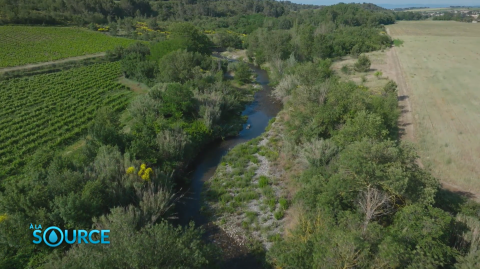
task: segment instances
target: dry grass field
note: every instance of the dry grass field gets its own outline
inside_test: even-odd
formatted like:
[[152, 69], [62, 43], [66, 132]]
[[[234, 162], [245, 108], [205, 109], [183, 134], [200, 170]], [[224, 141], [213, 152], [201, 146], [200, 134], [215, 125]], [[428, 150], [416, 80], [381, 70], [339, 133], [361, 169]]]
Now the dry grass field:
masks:
[[417, 142], [421, 161], [426, 168], [432, 171], [435, 176], [443, 181], [446, 187], [471, 193], [480, 199], [480, 45], [480, 24], [472, 24], [456, 22], [433, 21], [401, 22], [387, 27], [392, 38], [404, 40], [404, 45], [393, 49], [398, 57], [406, 84], [411, 111], [413, 118], [414, 140]]
[[[332, 64], [332, 68], [338, 76], [346, 80], [352, 80], [359, 85], [363, 85], [369, 88], [373, 92], [378, 93], [382, 92], [383, 87], [387, 84], [389, 78], [385, 69], [380, 67], [387, 65], [387, 52], [375, 51], [376, 52], [365, 53], [371, 61], [372, 65], [370, 71], [366, 72], [357, 72], [352, 69], [357, 59], [350, 56], [345, 56], [340, 60], [336, 61]], [[351, 72], [345, 74], [342, 70], [343, 66], [347, 66]], [[374, 76], [377, 71], [383, 72], [380, 76]]]
[[446, 7], [444, 8], [434, 8], [420, 9], [416, 9], [410, 10], [408, 11], [417, 12], [442, 12], [447, 11], [451, 12], [457, 10], [472, 10], [472, 11], [476, 10], [480, 10], [480, 8], [452, 8]]

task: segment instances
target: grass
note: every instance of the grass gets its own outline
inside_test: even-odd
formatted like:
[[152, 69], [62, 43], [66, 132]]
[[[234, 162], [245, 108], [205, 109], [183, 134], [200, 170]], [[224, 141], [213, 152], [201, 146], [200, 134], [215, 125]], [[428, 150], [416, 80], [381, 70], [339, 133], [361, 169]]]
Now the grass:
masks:
[[352, 80], [359, 85], [363, 85], [368, 88], [375, 93], [381, 93], [383, 88], [389, 80], [387, 79], [378, 79], [375, 74], [378, 70], [378, 66], [382, 66], [386, 64], [386, 52], [376, 51], [375, 52], [365, 53], [371, 59], [372, 65], [370, 71], [364, 72], [357, 72], [353, 70], [353, 66], [357, 59], [351, 56], [347, 56], [333, 63], [332, 68], [338, 76], [345, 80]]
[[278, 210], [280, 211], [276, 211], [274, 214], [275, 219], [279, 220], [283, 218], [284, 216], [284, 211], [282, 210]]
[[32, 63], [51, 61], [70, 57], [107, 51], [119, 46], [128, 46], [136, 41], [122, 38], [111, 37], [101, 33], [86, 30], [81, 28], [65, 27], [41, 27], [19, 26], [0, 26], [0, 34], [1, 38], [0, 47], [0, 67], [6, 67], [22, 65]]
[[279, 203], [282, 209], [284, 210], [288, 209], [288, 200], [287, 200], [283, 198], [282, 197], [279, 201]]
[[[265, 172], [265, 163], [270, 158], [278, 158], [278, 154], [271, 149], [273, 144], [280, 143], [280, 139], [269, 136], [270, 141], [265, 145], [262, 140], [266, 137], [264, 136], [252, 140], [246, 143], [238, 145], [231, 150], [223, 158], [214, 175], [205, 185], [206, 189], [206, 200], [211, 210], [213, 219], [220, 220], [220, 224], [226, 227], [241, 227], [245, 234], [249, 234], [267, 246], [271, 240], [267, 240], [270, 234], [277, 234], [281, 232], [285, 211], [288, 207], [288, 201], [281, 195], [281, 191], [276, 178]], [[270, 129], [274, 121], [269, 123]], [[264, 154], [265, 158], [259, 157]]]
[[394, 39], [393, 42], [396, 47], [399, 47], [403, 45], [404, 41], [400, 39]]
[[480, 73], [479, 65], [480, 59], [480, 25], [456, 22], [430, 21], [420, 22], [402, 22], [387, 27], [393, 38], [405, 40], [405, 45], [396, 49], [410, 90], [409, 98], [415, 118], [414, 124], [416, 140], [422, 162], [430, 167], [434, 176], [469, 192], [480, 193], [480, 154], [480, 140], [477, 135], [480, 131], [480, 93], [478, 89]]
[[258, 185], [260, 188], [264, 188], [264, 187], [268, 186], [269, 182], [267, 177], [265, 176], [260, 176], [258, 182], [259, 180]]

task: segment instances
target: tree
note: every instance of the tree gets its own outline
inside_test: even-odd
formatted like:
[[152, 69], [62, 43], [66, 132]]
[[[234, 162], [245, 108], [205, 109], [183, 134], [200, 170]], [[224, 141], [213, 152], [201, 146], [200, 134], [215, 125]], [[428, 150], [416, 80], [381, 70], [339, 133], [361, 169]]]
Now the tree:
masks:
[[363, 110], [357, 113], [353, 119], [348, 119], [344, 125], [335, 135], [332, 139], [335, 141], [338, 146], [344, 147], [350, 143], [357, 141], [360, 141], [364, 138], [368, 138], [380, 141], [387, 136], [388, 132], [384, 126], [382, 118], [378, 115], [374, 113], [369, 113]]
[[365, 55], [360, 55], [356, 63], [354, 65], [354, 69], [359, 72], [366, 72], [370, 70], [371, 62], [369, 58]]
[[83, 244], [77, 245], [70, 249], [64, 257], [52, 257], [51, 261], [46, 264], [45, 268], [138, 268], [204, 268], [215, 263], [217, 250], [213, 245], [205, 244], [202, 239], [203, 231], [195, 229], [193, 224], [184, 229], [180, 227], [176, 228], [164, 220], [159, 223], [141, 227], [143, 212], [137, 208], [131, 206], [126, 208], [114, 208], [110, 214], [95, 219], [95, 229], [109, 229], [112, 243], [108, 245], [101, 245]]
[[186, 86], [178, 83], [167, 84], [166, 90], [163, 92], [161, 97], [163, 102], [161, 108], [161, 112], [165, 117], [169, 117], [173, 116], [176, 118], [181, 118], [183, 115], [187, 117], [191, 117], [195, 107], [192, 91]]
[[186, 50], [188, 46], [188, 45], [185, 39], [181, 38], [176, 38], [178, 39], [170, 39], [163, 41], [158, 42], [150, 46], [150, 51], [151, 53], [148, 59], [158, 61], [166, 55], [171, 52], [178, 50]]
[[358, 57], [361, 51], [360, 47], [357, 43], [355, 46], [353, 46], [350, 52], [350, 54], [354, 57]]
[[449, 241], [452, 235], [453, 219], [448, 213], [436, 208], [430, 206], [426, 207], [417, 204], [407, 206], [403, 208], [395, 215], [394, 222], [391, 228], [390, 237], [394, 238], [397, 243], [390, 247], [382, 248], [386, 245], [381, 244], [379, 257], [388, 249], [395, 247], [395, 252], [403, 254], [398, 257], [402, 265], [421, 265], [425, 268], [437, 268], [447, 264], [451, 264], [454, 260], [455, 254], [455, 250], [449, 246]]
[[243, 84], [251, 82], [252, 76], [252, 72], [249, 66], [245, 63], [241, 61], [237, 63], [235, 70], [235, 80], [236, 80], [241, 84]]
[[[215, 62], [212, 61], [210, 57], [201, 54], [197, 52], [191, 52], [178, 50], [167, 54], [161, 58], [158, 64], [159, 68], [159, 72], [158, 77], [159, 81], [164, 82], [177, 82], [184, 83], [190, 80], [195, 78], [196, 71], [201, 71], [198, 69], [205, 69], [209, 70], [213, 67]], [[197, 66], [201, 68], [194, 68]]]
[[197, 52], [203, 54], [210, 54], [211, 52], [212, 43], [208, 37], [200, 31], [200, 30], [190, 23], [175, 23], [170, 26], [169, 30], [171, 31], [171, 39], [183, 39], [186, 45], [188, 52]]
[[235, 48], [239, 49], [242, 48], [242, 41], [238, 35], [228, 33], [225, 31], [220, 31], [216, 33], [214, 37], [214, 41], [215, 45], [216, 45], [223, 48]]
[[363, 226], [363, 233], [365, 233], [368, 225], [371, 220], [380, 216], [386, 215], [391, 213], [390, 204], [390, 198], [388, 194], [370, 186], [367, 186], [367, 189], [360, 192], [358, 198], [357, 202], [361, 211], [365, 214], [365, 218]]
[[[391, 195], [399, 197], [406, 202], [428, 205], [433, 204], [435, 195], [439, 185], [438, 181], [420, 169], [416, 163], [416, 155], [412, 147], [407, 144], [401, 144], [399, 148], [393, 141], [387, 141], [377, 142], [373, 139], [365, 139], [357, 141], [347, 146], [340, 154], [338, 161], [338, 176], [339, 184], [357, 193], [368, 186], [371, 186], [387, 192]], [[344, 199], [350, 202], [355, 200], [356, 196], [345, 195]], [[332, 184], [336, 181], [332, 179]]]

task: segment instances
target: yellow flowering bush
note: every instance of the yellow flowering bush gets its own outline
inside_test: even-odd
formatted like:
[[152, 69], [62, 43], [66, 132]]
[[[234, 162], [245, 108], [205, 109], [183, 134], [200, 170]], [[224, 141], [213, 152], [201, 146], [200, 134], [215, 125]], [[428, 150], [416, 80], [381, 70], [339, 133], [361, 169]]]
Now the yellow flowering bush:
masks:
[[139, 176], [142, 176], [143, 172], [144, 173], [146, 169], [146, 165], [144, 164], [142, 164], [140, 168], [140, 171], [138, 173]]
[[147, 168], [144, 173], [141, 177], [143, 180], [148, 181], [150, 180], [150, 177], [153, 172], [154, 171], [150, 168]]
[[149, 181], [153, 172], [152, 168], [147, 168], [145, 164], [142, 164], [141, 167], [140, 172], [139, 170], [138, 174], [143, 180], [148, 181]]
[[5, 214], [1, 215], [0, 216], [0, 223], [6, 220], [7, 219], [7, 215]]
[[128, 168], [127, 167], [126, 173], [129, 174], [133, 174], [135, 172], [135, 168], [133, 166]]

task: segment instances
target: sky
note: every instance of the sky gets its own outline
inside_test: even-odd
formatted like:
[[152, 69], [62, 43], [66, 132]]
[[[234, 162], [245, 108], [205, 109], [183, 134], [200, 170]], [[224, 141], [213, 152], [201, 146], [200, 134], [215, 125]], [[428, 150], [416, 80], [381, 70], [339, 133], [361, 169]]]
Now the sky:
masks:
[[433, 7], [444, 6], [449, 6], [453, 5], [458, 6], [467, 6], [480, 5], [480, 0], [363, 0], [359, 1], [351, 0], [340, 1], [334, 0], [290, 0], [291, 2], [307, 4], [326, 5], [330, 5], [335, 4], [341, 2], [347, 3], [356, 2], [360, 2], [373, 3], [382, 6], [400, 6], [404, 7], [415, 6], [429, 6]]

